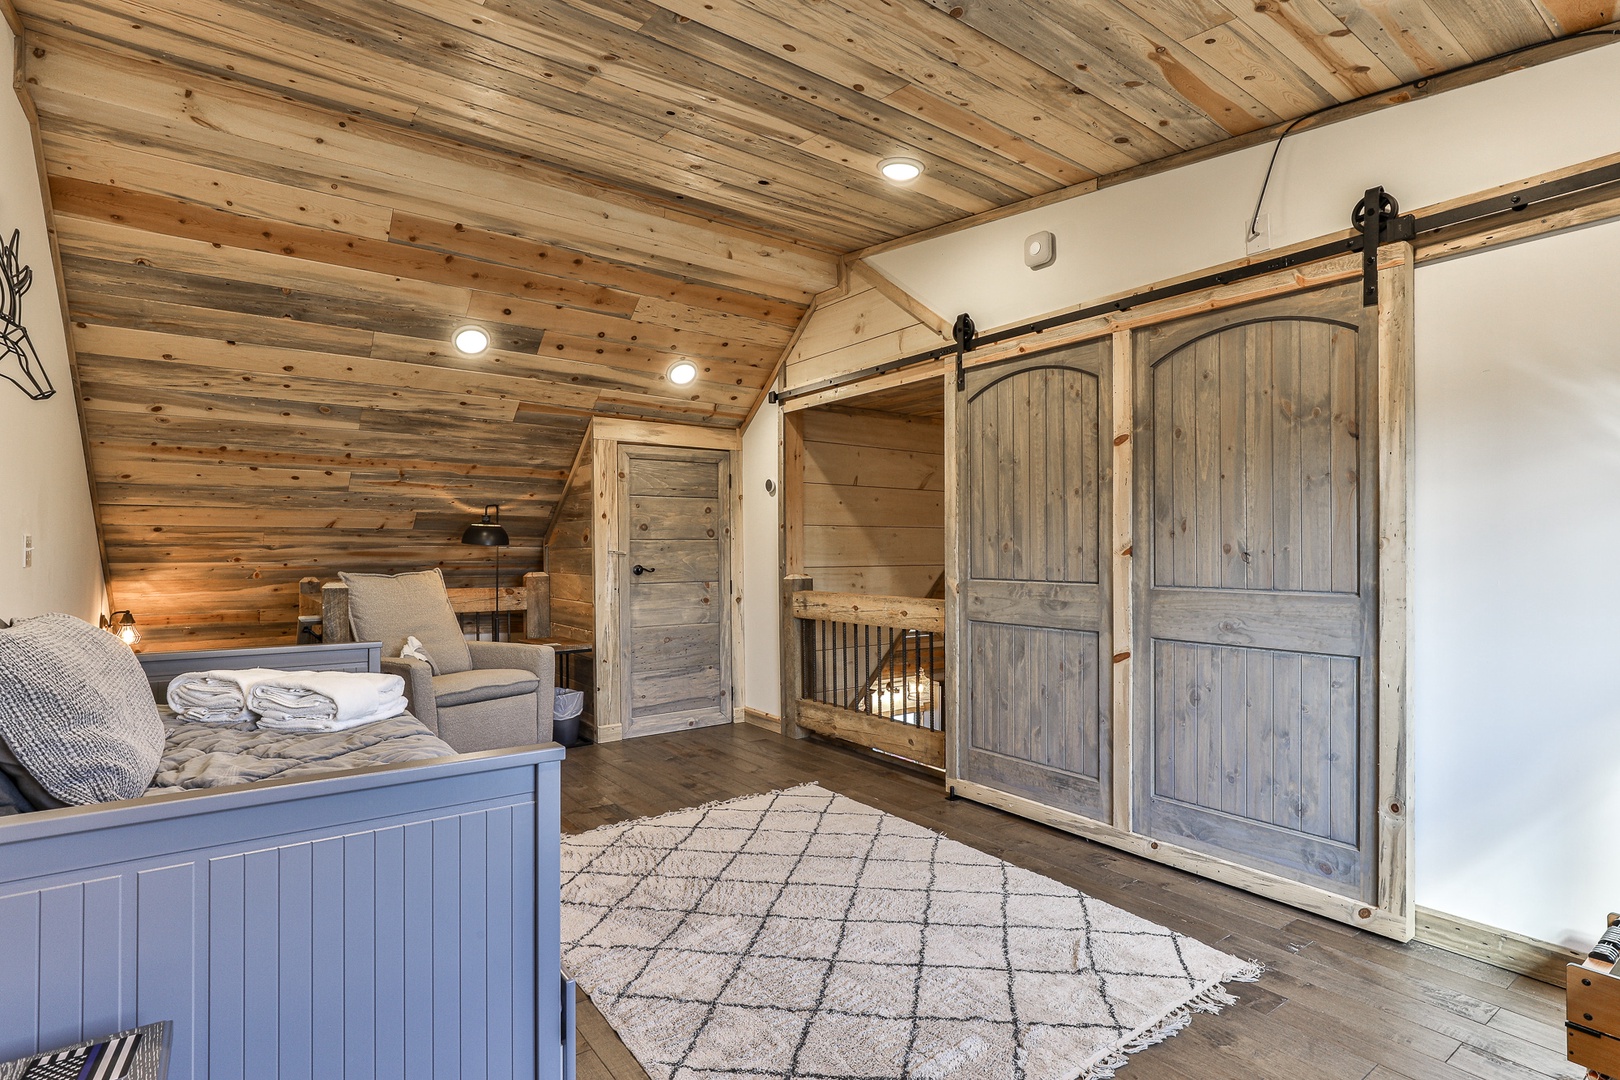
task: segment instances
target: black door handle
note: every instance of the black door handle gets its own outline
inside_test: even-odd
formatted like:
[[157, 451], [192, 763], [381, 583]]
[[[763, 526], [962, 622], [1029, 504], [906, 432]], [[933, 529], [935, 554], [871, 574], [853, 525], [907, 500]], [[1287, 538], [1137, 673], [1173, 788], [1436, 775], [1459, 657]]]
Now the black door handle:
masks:
[[635, 576], [639, 576], [656, 572], [654, 568], [637, 564], [632, 568], [632, 572]]

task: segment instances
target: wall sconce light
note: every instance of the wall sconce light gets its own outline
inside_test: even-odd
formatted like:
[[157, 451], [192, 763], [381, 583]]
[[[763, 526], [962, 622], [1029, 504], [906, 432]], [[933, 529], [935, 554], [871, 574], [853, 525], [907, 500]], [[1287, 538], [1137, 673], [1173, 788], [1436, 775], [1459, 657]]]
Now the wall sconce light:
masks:
[[142, 640], [132, 612], [127, 610], [111, 612], [111, 617], [105, 615], [101, 617], [100, 624], [101, 628], [111, 633], [128, 646], [133, 647]]
[[471, 356], [480, 354], [487, 350], [490, 344], [490, 337], [487, 331], [473, 324], [456, 329], [452, 341], [456, 349], [465, 355]]

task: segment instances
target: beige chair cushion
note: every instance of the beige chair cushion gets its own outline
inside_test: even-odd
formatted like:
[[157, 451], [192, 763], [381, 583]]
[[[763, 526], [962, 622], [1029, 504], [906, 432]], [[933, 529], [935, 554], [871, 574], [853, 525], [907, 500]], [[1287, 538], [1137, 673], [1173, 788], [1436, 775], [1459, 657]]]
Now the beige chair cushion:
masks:
[[435, 702], [441, 709], [533, 693], [539, 688], [539, 681], [533, 672], [516, 669], [493, 668], [467, 671], [434, 677], [432, 681]]
[[416, 635], [431, 658], [437, 675], [464, 673], [473, 667], [470, 653], [448, 597], [441, 571], [432, 570], [395, 575], [339, 573], [348, 590], [351, 628], [356, 641], [381, 641], [383, 656], [400, 657], [408, 636]]

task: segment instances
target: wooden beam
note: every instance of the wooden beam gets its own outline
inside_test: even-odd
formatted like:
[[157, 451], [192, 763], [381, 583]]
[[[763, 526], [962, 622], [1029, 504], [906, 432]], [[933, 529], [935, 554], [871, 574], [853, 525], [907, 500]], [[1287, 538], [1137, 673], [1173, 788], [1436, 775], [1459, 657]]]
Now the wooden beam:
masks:
[[805, 540], [804, 533], [806, 508], [804, 419], [799, 413], [784, 413], [781, 419], [780, 450], [779, 511], [782, 576], [802, 575], [805, 568]]
[[737, 429], [721, 429], [711, 426], [634, 421], [616, 418], [598, 418], [592, 422], [593, 438], [598, 439], [648, 444], [681, 446], [692, 448], [729, 450], [740, 450], [741, 432]]
[[1121, 330], [1113, 335], [1111, 357], [1113, 436], [1112, 546], [1111, 577], [1112, 704], [1110, 721], [1112, 733], [1112, 824], [1128, 832], [1132, 827], [1133, 755], [1133, 652], [1135, 645], [1133, 599], [1135, 577], [1133, 570], [1134, 501], [1133, 497], [1135, 369], [1132, 332]]
[[[21, 17], [15, 5], [14, 0], [0, 0], [0, 13], [16, 40], [16, 44], [20, 53], [25, 32]], [[20, 63], [15, 70], [21, 71]]]
[[810, 321], [818, 306], [819, 297], [813, 298], [796, 325], [790, 338], [777, 357], [768, 375], [744, 418], [741, 427], [746, 428], [760, 409], [767, 401], [770, 393], [780, 380], [789, 356], [793, 354]]
[[806, 684], [806, 661], [804, 628], [794, 613], [793, 598], [801, 591], [813, 589], [814, 581], [802, 575], [790, 575], [782, 578], [780, 610], [781, 715], [781, 735], [795, 739], [805, 738], [808, 731], [799, 724], [800, 711], [799, 707]]
[[952, 321], [923, 304], [919, 299], [903, 288], [874, 264], [865, 260], [860, 260], [854, 265], [861, 273], [881, 294], [928, 328], [943, 337], [950, 337], [952, 332]]
[[870, 595], [857, 593], [795, 591], [792, 597], [792, 614], [802, 620], [831, 621], [944, 634], [945, 601], [920, 598]]
[[623, 690], [628, 689], [628, 680], [621, 677], [623, 659], [629, 649], [621, 633], [619, 608], [628, 542], [622, 535], [625, 510], [621, 496], [625, 486], [618, 483], [618, 444], [597, 429], [601, 421], [593, 421], [592, 469], [590, 538], [592, 550], [595, 626], [594, 742], [620, 741], [629, 704], [623, 700]]
[[1377, 853], [1378, 909], [1404, 923], [1407, 939], [1413, 934], [1415, 901], [1410, 890], [1415, 851], [1410, 808], [1414, 779], [1410, 690], [1409, 607], [1412, 586], [1408, 526], [1413, 510], [1415, 457], [1411, 443], [1414, 420], [1413, 288], [1415, 256], [1410, 243], [1387, 246], [1401, 261], [1379, 271], [1377, 416], [1378, 428], [1378, 648]]
[[798, 726], [814, 733], [905, 758], [938, 769], [943, 769], [945, 760], [943, 732], [937, 732], [806, 699], [796, 701]]

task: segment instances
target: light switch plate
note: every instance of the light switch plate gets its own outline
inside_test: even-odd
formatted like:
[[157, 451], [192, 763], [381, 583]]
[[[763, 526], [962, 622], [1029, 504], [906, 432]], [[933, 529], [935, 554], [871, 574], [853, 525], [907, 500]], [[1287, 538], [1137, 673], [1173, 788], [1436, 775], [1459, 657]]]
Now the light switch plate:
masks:
[[23, 533], [23, 569], [31, 568], [33, 562], [34, 548], [34, 539], [32, 533]]
[[1040, 269], [1050, 265], [1055, 261], [1055, 235], [1048, 230], [1030, 235], [1024, 242], [1024, 259], [1026, 266], [1032, 269]]

